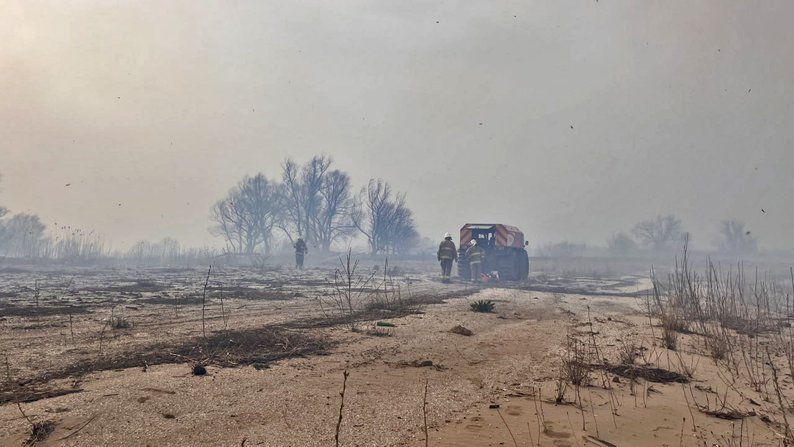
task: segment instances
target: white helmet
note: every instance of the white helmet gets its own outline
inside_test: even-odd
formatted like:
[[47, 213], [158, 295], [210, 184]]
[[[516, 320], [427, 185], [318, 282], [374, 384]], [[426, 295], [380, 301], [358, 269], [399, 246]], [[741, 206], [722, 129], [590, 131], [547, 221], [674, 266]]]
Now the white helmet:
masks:
[[447, 232], [446, 232], [444, 235], [444, 237], [445, 239], [453, 237], [451, 235], [451, 233]]

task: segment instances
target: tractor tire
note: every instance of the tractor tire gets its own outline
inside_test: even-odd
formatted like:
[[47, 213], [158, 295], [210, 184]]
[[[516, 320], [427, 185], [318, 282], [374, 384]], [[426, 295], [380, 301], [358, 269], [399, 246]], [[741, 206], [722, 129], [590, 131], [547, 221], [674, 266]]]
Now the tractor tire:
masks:
[[469, 281], [471, 273], [470, 272], [470, 268], [468, 260], [465, 255], [465, 253], [461, 250], [458, 254], [457, 268], [457, 272], [460, 279], [464, 281]]
[[525, 250], [513, 248], [499, 252], [495, 260], [493, 269], [498, 271], [500, 279], [504, 281], [525, 281], [528, 276], [528, 256]]
[[514, 254], [508, 250], [500, 250], [495, 252], [493, 261], [489, 270], [495, 270], [498, 272], [500, 280], [505, 281], [515, 281], [515, 269]]
[[528, 255], [525, 250], [521, 250], [516, 253], [515, 259], [515, 263], [516, 281], [525, 281], [528, 279], [529, 271], [529, 264]]

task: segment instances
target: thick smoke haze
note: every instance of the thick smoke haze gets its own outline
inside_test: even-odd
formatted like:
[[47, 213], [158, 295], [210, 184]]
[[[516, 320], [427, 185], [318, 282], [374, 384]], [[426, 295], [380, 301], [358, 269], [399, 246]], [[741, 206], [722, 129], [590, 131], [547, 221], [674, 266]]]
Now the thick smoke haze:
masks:
[[422, 233], [434, 239], [471, 221], [505, 222], [522, 227], [533, 244], [561, 240], [603, 244], [607, 236], [657, 214], [677, 214], [699, 248], [712, 246], [722, 219], [743, 220], [765, 248], [794, 248], [794, 182], [791, 171], [794, 166], [794, 4], [790, 1], [500, 1], [339, 1], [131, 2], [5, 0], [0, 6], [0, 203], [13, 211], [38, 213], [47, 225], [62, 224], [96, 230], [121, 249], [138, 240], [172, 236], [187, 244], [215, 243], [207, 230], [209, 208], [246, 174], [264, 173], [275, 178], [286, 156], [301, 162], [320, 152], [334, 157], [336, 167], [350, 173], [357, 189], [371, 177], [382, 177], [405, 194]]

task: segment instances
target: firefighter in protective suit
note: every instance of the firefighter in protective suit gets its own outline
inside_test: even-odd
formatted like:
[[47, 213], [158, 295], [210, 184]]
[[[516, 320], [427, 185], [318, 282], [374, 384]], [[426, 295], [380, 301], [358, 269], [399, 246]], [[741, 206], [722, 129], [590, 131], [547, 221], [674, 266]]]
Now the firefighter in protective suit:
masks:
[[295, 250], [296, 264], [296, 269], [302, 270], [304, 265], [304, 258], [308, 250], [307, 245], [303, 238], [299, 236], [297, 240], [293, 246]]
[[440, 243], [437, 255], [437, 258], [441, 265], [442, 271], [442, 283], [449, 283], [453, 262], [457, 260], [457, 250], [451, 235], [448, 231], [444, 236], [444, 240]]
[[478, 246], [476, 240], [471, 240], [469, 249], [467, 250], [466, 255], [469, 262], [471, 277], [471, 282], [481, 282], [481, 267], [485, 257], [485, 251], [482, 247]]

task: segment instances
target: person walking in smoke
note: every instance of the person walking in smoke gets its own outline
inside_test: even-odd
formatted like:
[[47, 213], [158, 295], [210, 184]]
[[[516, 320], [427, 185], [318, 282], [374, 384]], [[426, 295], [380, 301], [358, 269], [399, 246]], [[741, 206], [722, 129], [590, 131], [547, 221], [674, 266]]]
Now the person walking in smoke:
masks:
[[471, 278], [471, 282], [481, 282], [481, 266], [485, 256], [485, 251], [482, 247], [478, 246], [476, 240], [472, 239], [469, 247], [466, 253], [466, 256], [469, 262]]
[[440, 243], [437, 255], [437, 258], [441, 265], [442, 271], [442, 283], [449, 283], [453, 262], [457, 260], [457, 250], [451, 235], [448, 231], [444, 236], [444, 240]]
[[300, 235], [294, 245], [295, 250], [296, 264], [296, 268], [302, 270], [303, 268], [305, 255], [308, 251], [307, 245]]

